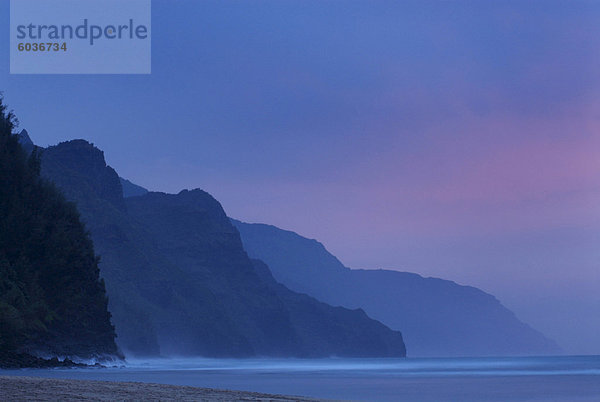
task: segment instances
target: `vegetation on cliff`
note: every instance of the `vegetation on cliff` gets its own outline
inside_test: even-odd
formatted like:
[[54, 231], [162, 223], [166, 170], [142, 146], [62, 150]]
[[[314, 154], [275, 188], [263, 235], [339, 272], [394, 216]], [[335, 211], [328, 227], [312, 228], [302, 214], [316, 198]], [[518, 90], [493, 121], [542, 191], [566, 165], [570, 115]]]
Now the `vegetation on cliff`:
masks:
[[67, 202], [54, 185], [40, 177], [40, 159], [36, 149], [30, 154], [24, 151], [13, 131], [17, 120], [0, 100], [0, 366], [16, 361], [27, 354], [85, 356], [117, 353], [114, 328], [110, 321], [104, 283], [99, 277], [98, 258], [94, 252], [93, 245], [74, 204]]

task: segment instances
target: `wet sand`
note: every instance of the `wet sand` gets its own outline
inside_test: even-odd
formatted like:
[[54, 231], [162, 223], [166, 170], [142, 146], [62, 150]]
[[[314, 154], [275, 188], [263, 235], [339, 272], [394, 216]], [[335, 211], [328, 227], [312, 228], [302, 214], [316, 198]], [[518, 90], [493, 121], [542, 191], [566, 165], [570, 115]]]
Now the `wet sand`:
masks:
[[98, 401], [130, 401], [149, 400], [172, 401], [316, 401], [316, 399], [240, 391], [220, 390], [216, 389], [133, 382], [117, 382], [40, 378], [32, 377], [0, 376], [0, 399], [10, 401], [65, 401], [81, 400]]

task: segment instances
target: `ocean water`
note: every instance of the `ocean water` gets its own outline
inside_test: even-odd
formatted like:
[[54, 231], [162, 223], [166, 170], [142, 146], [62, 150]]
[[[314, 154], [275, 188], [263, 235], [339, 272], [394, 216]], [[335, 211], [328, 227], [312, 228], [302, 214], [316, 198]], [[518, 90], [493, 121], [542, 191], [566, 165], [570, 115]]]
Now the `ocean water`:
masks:
[[343, 400], [396, 401], [600, 401], [600, 356], [558, 356], [552, 357], [454, 358], [358, 359], [335, 358], [323, 359], [214, 359], [192, 358], [152, 359], [142, 360], [128, 359], [123, 366], [109, 368], [91, 368], [0, 370], [0, 375], [14, 375], [113, 381], [134, 381], [253, 391]]

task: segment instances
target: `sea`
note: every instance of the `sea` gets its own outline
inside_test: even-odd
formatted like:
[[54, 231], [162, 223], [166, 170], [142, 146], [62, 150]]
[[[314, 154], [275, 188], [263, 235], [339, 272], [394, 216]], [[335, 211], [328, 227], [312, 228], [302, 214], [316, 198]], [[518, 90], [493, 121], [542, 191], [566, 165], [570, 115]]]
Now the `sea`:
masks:
[[144, 382], [251, 391], [338, 400], [379, 401], [600, 401], [600, 356], [546, 356], [542, 357], [456, 358], [351, 358], [303, 359], [227, 359], [181, 358], [131, 359], [112, 367], [0, 370], [0, 375], [30, 376], [56, 378]]

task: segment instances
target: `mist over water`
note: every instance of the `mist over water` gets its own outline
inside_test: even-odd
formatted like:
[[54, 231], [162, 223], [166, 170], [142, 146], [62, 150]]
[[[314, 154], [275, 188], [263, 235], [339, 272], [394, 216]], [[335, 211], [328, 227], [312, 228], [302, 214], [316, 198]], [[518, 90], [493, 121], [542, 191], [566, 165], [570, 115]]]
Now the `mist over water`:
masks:
[[549, 357], [450, 358], [412, 358], [405, 359], [383, 358], [339, 358], [317, 359], [214, 359], [192, 358], [128, 359], [125, 367], [129, 369], [146, 370], [166, 370], [233, 371], [255, 373], [309, 373], [313, 372], [330, 373], [351, 373], [358, 372], [368, 375], [387, 375], [417, 377], [422, 376], [480, 376], [509, 375], [513, 376], [536, 375], [600, 375], [600, 356], [553, 356]]
[[346, 358], [306, 359], [219, 359], [193, 358], [127, 359], [123, 365], [107, 368], [0, 371], [0, 375], [4, 374], [61, 378], [146, 382], [252, 391], [333, 399], [360, 400], [475, 401], [538, 400], [593, 401], [600, 397], [600, 356], [553, 356], [545, 357], [459, 358], [409, 358], [405, 359], [383, 358], [350, 359]]

